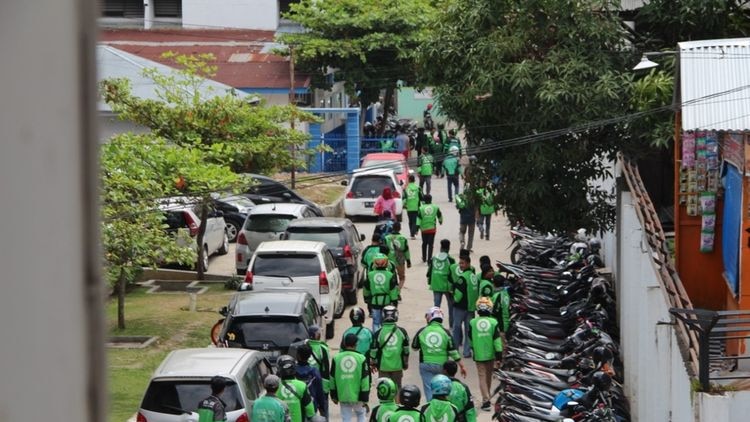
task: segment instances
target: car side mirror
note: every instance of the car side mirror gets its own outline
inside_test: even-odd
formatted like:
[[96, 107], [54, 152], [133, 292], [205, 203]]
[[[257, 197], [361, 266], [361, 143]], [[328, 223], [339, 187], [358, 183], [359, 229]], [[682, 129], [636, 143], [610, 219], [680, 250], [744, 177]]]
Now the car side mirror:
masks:
[[366, 237], [364, 234], [360, 234], [360, 241], [365, 241]]
[[343, 180], [339, 183], [343, 186], [347, 186], [348, 184], [348, 180]]
[[292, 197], [292, 196], [289, 192], [285, 192], [281, 195], [286, 199], [291, 199]]
[[221, 315], [226, 317], [228, 314], [228, 308], [227, 306], [223, 306], [219, 311], [219, 312]]

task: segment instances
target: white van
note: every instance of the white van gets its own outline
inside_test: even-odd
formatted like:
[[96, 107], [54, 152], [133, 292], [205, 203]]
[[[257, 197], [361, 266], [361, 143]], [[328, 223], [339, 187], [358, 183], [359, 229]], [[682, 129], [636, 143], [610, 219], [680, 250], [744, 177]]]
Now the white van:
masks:
[[324, 317], [328, 335], [328, 329], [332, 334], [334, 327], [334, 319], [340, 318], [344, 311], [344, 303], [341, 290], [342, 284], [341, 276], [333, 256], [326, 244], [322, 242], [308, 241], [286, 240], [282, 241], [267, 241], [260, 244], [253, 255], [248, 267], [245, 278], [240, 290], [261, 291], [275, 289], [295, 289], [307, 291], [314, 297], [316, 301], [325, 311]]

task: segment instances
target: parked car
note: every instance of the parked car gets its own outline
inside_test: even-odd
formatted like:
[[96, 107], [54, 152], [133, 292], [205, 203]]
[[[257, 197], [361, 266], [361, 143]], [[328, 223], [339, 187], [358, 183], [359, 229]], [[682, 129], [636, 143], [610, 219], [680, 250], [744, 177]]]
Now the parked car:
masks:
[[249, 418], [246, 410], [252, 407], [252, 402], [263, 394], [262, 379], [273, 371], [262, 353], [249, 350], [221, 348], [192, 348], [172, 351], [154, 372], [141, 402], [137, 415], [137, 422], [198, 422], [197, 407], [200, 401], [211, 395], [210, 379], [217, 375], [227, 378], [229, 381], [221, 398], [224, 403], [228, 422], [248, 422]]
[[226, 229], [229, 242], [231, 243], [235, 242], [248, 214], [248, 212], [256, 206], [256, 202], [243, 195], [221, 194], [215, 194], [214, 199], [214, 207], [223, 213], [223, 217], [226, 223]]
[[313, 217], [317, 216], [311, 208], [305, 204], [287, 203], [275, 203], [258, 205], [250, 211], [237, 238], [235, 267], [238, 275], [245, 275], [248, 265], [253, 253], [262, 242], [270, 240], [279, 240], [281, 234], [285, 231], [288, 224], [293, 219]]
[[381, 195], [384, 188], [389, 187], [395, 200], [396, 211], [397, 217], [400, 221], [403, 208], [403, 189], [399, 184], [393, 171], [389, 169], [356, 169], [352, 175], [350, 180], [341, 183], [348, 185], [343, 202], [345, 215], [348, 219], [351, 216], [375, 216], [374, 209], [374, 205], [377, 197]]
[[259, 196], [272, 197], [275, 202], [284, 202], [306, 204], [312, 209], [317, 216], [323, 216], [322, 210], [313, 202], [305, 198], [295, 191], [284, 184], [269, 177], [257, 174], [244, 174], [251, 178], [253, 183], [245, 192], [252, 200], [254, 196]]
[[390, 169], [394, 171], [398, 184], [404, 187], [408, 184], [408, 175], [412, 172], [409, 168], [406, 159], [402, 153], [371, 153], [362, 158], [360, 168], [365, 169]]
[[240, 287], [241, 290], [249, 290], [260, 291], [284, 289], [293, 289], [306, 291], [311, 294], [325, 311], [326, 334], [332, 336], [334, 329], [334, 319], [341, 317], [344, 311], [344, 303], [341, 291], [342, 282], [340, 273], [330, 250], [323, 242], [283, 240], [285, 241], [267, 241], [259, 245], [251, 260], [244, 280]]
[[357, 284], [364, 275], [364, 270], [360, 261], [360, 255], [363, 250], [362, 242], [366, 237], [358, 232], [356, 227], [349, 219], [341, 218], [309, 218], [293, 220], [289, 224], [283, 236], [284, 240], [303, 240], [324, 242], [332, 253], [336, 261], [342, 280], [342, 293], [345, 305], [353, 305], [357, 303]]
[[[174, 236], [178, 245], [192, 248], [197, 254], [197, 236], [200, 226], [200, 210], [195, 199], [186, 197], [172, 197], [159, 200], [159, 207], [164, 213], [167, 232]], [[229, 242], [226, 230], [226, 223], [221, 212], [211, 208], [206, 224], [206, 229], [203, 240], [204, 255], [202, 265], [204, 271], [208, 270], [210, 256], [214, 254], [224, 255], [228, 253], [229, 247]]]
[[225, 308], [220, 311], [225, 317], [219, 333], [218, 347], [223, 347], [251, 349], [261, 351], [273, 363], [279, 355], [288, 354], [290, 345], [308, 338], [308, 328], [313, 325], [324, 326], [323, 311], [309, 292], [297, 290], [277, 290], [275, 291], [249, 291], [236, 293]]

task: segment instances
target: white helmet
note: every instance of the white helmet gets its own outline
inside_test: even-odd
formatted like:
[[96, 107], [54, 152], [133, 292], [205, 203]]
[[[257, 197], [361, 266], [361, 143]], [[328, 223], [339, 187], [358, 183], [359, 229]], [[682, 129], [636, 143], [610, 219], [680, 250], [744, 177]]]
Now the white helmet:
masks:
[[459, 152], [459, 148], [456, 146], [454, 145], [449, 148], [449, 153], [455, 156], [457, 156]]

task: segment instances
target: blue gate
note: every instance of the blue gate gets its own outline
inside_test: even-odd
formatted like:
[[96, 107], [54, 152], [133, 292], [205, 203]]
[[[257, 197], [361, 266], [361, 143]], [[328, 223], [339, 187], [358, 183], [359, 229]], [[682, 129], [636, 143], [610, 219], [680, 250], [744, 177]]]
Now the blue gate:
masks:
[[323, 143], [333, 151], [325, 151], [323, 155], [322, 172], [341, 172], [347, 170], [347, 147], [348, 139], [345, 134], [330, 132], [323, 136]]
[[360, 110], [356, 108], [309, 108], [304, 110], [320, 116], [337, 113], [346, 115], [346, 123], [327, 133], [323, 131], [320, 123], [310, 123], [308, 131], [311, 137], [308, 147], [315, 148], [323, 143], [333, 150], [329, 152], [317, 153], [310, 157], [309, 171], [313, 173], [318, 172], [351, 172], [359, 167], [360, 155], [360, 128], [359, 122]]

